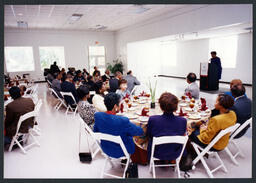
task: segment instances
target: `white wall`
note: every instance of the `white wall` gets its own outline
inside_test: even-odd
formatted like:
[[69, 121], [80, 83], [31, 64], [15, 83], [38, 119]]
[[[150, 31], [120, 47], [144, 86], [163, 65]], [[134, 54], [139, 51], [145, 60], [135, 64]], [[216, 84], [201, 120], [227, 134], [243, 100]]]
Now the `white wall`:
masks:
[[[115, 47], [114, 36], [113, 32], [100, 32], [78, 31], [70, 31], [36, 30], [18, 30], [9, 29], [5, 30], [4, 41], [5, 46], [32, 46], [34, 55], [35, 67], [35, 71], [31, 72], [26, 72], [10, 73], [11, 77], [15, 74], [27, 73], [31, 73], [31, 77], [37, 80], [44, 80], [43, 73], [40, 68], [39, 51], [39, 46], [64, 46], [65, 54], [65, 59], [66, 69], [69, 67], [74, 67], [78, 69], [87, 68], [88, 70], [88, 46], [95, 45], [95, 41], [97, 41], [106, 48], [106, 62], [110, 63], [116, 58]], [[6, 73], [6, 69], [4, 66], [5, 71]]]
[[[205, 30], [216, 27], [234, 24], [252, 22], [252, 5], [240, 4], [242, 5], [212, 5], [204, 6], [200, 5], [192, 7], [186, 11], [175, 16], [170, 14], [169, 18], [165, 18], [169, 16], [165, 14], [163, 19], [157, 18], [159, 19], [151, 20], [117, 31], [115, 36], [116, 42], [116, 54], [122, 58], [127, 67], [127, 43], [151, 39], [171, 35], [183, 33], [189, 33], [202, 30]], [[249, 67], [252, 62], [252, 36], [242, 36], [239, 40], [240, 49], [238, 54], [238, 58], [248, 62], [249, 66], [239, 61], [237, 68], [242, 65], [236, 74], [240, 74], [244, 81], [251, 83], [252, 81], [251, 67]], [[201, 40], [199, 41], [195, 41], [193, 47], [195, 51], [201, 53], [201, 57], [184, 52], [179, 54], [180, 56], [176, 59], [182, 59], [187, 60], [182, 64], [187, 64], [187, 62], [191, 62], [195, 59], [204, 61], [209, 59], [208, 40]], [[229, 82], [234, 75], [234, 70], [230, 69], [225, 69], [223, 75], [223, 80]], [[173, 70], [174, 74], [184, 77], [185, 71], [187, 74], [187, 69], [183, 71], [182, 67], [177, 70]], [[197, 63], [188, 68], [196, 72], [198, 69]], [[246, 77], [243, 75], [248, 73], [248, 68], [250, 68], [250, 76]], [[182, 46], [187, 47], [193, 46], [188, 42]], [[188, 55], [194, 59], [182, 57], [190, 57]], [[243, 49], [241, 48], [247, 46]]]

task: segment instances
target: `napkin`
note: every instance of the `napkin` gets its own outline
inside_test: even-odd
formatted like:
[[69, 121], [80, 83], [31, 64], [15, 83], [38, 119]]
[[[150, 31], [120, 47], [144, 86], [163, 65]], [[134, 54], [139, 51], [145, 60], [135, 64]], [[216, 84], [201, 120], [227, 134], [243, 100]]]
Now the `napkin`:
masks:
[[146, 92], [142, 91], [139, 96], [144, 96], [146, 94], [144, 93]]
[[123, 99], [128, 98], [129, 100], [130, 95], [127, 93], [123, 98]]
[[149, 116], [147, 113], [150, 111], [146, 111], [145, 108], [143, 108], [141, 114], [141, 116]]
[[187, 114], [188, 113], [183, 113], [183, 111], [181, 107], [180, 109], [179, 116], [186, 116]]
[[123, 113], [123, 109], [124, 107], [123, 103], [121, 103], [120, 108], [121, 113]]

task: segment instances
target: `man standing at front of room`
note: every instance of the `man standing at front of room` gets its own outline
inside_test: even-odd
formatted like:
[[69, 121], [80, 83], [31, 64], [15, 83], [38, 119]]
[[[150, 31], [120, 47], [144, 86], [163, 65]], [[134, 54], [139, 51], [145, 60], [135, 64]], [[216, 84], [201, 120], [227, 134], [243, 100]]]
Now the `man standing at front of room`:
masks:
[[212, 58], [210, 60], [211, 65], [212, 64], [216, 64], [218, 69], [218, 84], [220, 79], [221, 79], [222, 69], [221, 62], [220, 58], [215, 55], [217, 55], [216, 51], [212, 51], [211, 54]]

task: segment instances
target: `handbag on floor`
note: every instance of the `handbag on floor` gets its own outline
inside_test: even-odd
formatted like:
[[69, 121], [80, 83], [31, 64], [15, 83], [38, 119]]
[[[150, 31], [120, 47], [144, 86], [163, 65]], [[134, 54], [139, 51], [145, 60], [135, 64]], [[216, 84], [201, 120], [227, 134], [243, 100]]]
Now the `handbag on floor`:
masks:
[[125, 178], [138, 178], [138, 168], [136, 163], [131, 163], [133, 162], [129, 163], [128, 167], [125, 174]]
[[79, 156], [80, 162], [86, 163], [84, 162], [90, 163], [92, 160], [92, 156], [90, 150], [89, 142], [88, 141], [88, 137], [86, 137], [89, 150], [89, 152], [80, 152], [80, 148], [81, 136], [81, 124], [80, 122], [80, 126], [79, 139]]

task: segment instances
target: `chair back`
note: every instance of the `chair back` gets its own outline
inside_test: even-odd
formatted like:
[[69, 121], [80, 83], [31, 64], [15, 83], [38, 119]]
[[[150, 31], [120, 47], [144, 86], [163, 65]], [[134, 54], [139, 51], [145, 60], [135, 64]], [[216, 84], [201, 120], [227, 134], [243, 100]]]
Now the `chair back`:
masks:
[[21, 116], [20, 117], [17, 125], [16, 134], [14, 135], [17, 135], [19, 131], [20, 127], [22, 123], [23, 122], [28, 119], [34, 117], [38, 116], [37, 115], [36, 111], [35, 110], [30, 112], [29, 112]]
[[211, 148], [212, 147], [217, 143], [219, 139], [220, 139], [225, 135], [229, 133], [231, 133], [235, 130], [241, 125], [237, 123], [236, 124], [225, 129], [220, 131], [216, 137], [210, 142], [212, 143], [208, 143], [210, 144], [204, 149], [202, 153], [208, 152]]
[[60, 99], [60, 98], [56, 92], [53, 88], [49, 88], [49, 89], [54, 96], [59, 99]]
[[[234, 130], [235, 132], [230, 136], [230, 140], [233, 140], [235, 136], [239, 133], [250, 124], [251, 126], [252, 124], [252, 117], [249, 119], [240, 126], [238, 126], [238, 128]], [[239, 124], [238, 122], [237, 124]]]
[[162, 136], [160, 137], [153, 137], [152, 145], [151, 156], [151, 160], [154, 156], [154, 152], [155, 148], [156, 145], [167, 144], [175, 143], [176, 144], [181, 144], [183, 145], [182, 150], [178, 158], [177, 158], [179, 161], [184, 151], [188, 138], [188, 136]]
[[64, 99], [64, 95], [65, 96], [71, 97], [74, 102], [75, 105], [77, 105], [76, 101], [72, 93], [70, 92], [64, 92], [62, 91], [60, 92]]
[[[120, 136], [116, 136], [108, 134], [101, 133], [97, 132], [98, 133], [94, 133], [94, 137], [98, 142], [100, 145], [101, 140], [109, 141], [115, 143], [119, 144], [126, 158], [129, 158], [129, 154], [126, 149], [126, 148]], [[104, 152], [103, 149], [102, 152]]]
[[39, 111], [42, 105], [42, 99], [39, 99], [35, 107], [35, 112], [38, 113], [39, 113]]

